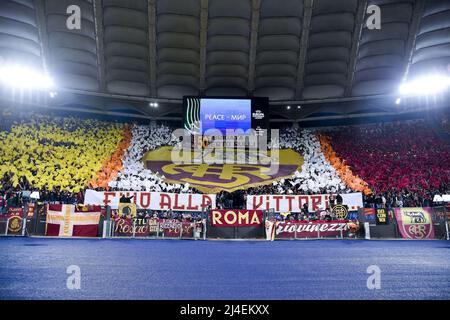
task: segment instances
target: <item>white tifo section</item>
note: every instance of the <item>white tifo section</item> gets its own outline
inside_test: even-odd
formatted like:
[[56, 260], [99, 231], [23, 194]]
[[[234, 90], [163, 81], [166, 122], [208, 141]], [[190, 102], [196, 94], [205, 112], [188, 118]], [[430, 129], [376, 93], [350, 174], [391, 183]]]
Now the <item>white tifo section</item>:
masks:
[[164, 182], [162, 175], [145, 168], [142, 159], [146, 152], [153, 150], [161, 146], [173, 144], [171, 143], [172, 130], [168, 127], [163, 125], [135, 125], [132, 129], [132, 139], [129, 147], [124, 155], [123, 164], [123, 168], [119, 173], [116, 179], [110, 182], [109, 186], [120, 190], [141, 191], [168, 192], [185, 193], [189, 191], [189, 185], [170, 184]]
[[[273, 183], [274, 191], [280, 194], [293, 194], [320, 193], [351, 192], [341, 180], [332, 165], [327, 161], [322, 153], [319, 141], [313, 130], [294, 128], [287, 128], [280, 131], [280, 148], [291, 148], [303, 155], [304, 161], [301, 172], [296, 171], [292, 179], [281, 180]], [[144, 168], [144, 164], [141, 160], [145, 153], [161, 146], [175, 144], [171, 140], [172, 130], [165, 125], [139, 125], [133, 127], [132, 132], [133, 136], [129, 147], [124, 156], [123, 167], [116, 180], [109, 183], [109, 187], [121, 190], [185, 193], [191, 193], [190, 185], [164, 183], [163, 175]]]
[[334, 168], [325, 158], [321, 150], [320, 143], [313, 130], [295, 128], [291, 127], [280, 132], [280, 148], [291, 148], [303, 155], [304, 159], [301, 172], [296, 171], [287, 188], [281, 187], [286, 182], [282, 180], [278, 182], [278, 189], [279, 193], [284, 193], [288, 194], [292, 193], [296, 194], [309, 192], [316, 193], [325, 193], [343, 191], [351, 192], [342, 181]]

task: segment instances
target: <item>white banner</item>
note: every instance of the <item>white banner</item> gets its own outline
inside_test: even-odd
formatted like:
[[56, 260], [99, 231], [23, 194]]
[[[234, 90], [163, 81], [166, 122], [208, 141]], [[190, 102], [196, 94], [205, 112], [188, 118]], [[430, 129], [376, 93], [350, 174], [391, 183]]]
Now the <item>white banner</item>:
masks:
[[138, 209], [164, 210], [183, 211], [202, 211], [203, 207], [211, 206], [212, 209], [215, 209], [216, 203], [216, 194], [184, 194], [168, 193], [136, 191], [110, 191], [98, 192], [94, 190], [86, 190], [84, 204], [87, 205], [100, 205], [104, 206], [109, 205], [113, 209], [117, 209], [118, 207], [120, 197], [124, 195], [127, 197], [132, 197], [131, 202], [136, 204]]
[[[329, 207], [329, 199], [330, 195], [326, 194], [327, 195], [247, 195], [247, 210], [265, 210], [274, 209], [275, 212], [300, 212], [304, 204], [308, 204], [308, 209], [310, 212], [323, 209]], [[343, 204], [348, 206], [349, 211], [357, 210], [359, 207], [363, 207], [362, 193], [352, 193], [348, 194], [341, 194], [343, 200]]]

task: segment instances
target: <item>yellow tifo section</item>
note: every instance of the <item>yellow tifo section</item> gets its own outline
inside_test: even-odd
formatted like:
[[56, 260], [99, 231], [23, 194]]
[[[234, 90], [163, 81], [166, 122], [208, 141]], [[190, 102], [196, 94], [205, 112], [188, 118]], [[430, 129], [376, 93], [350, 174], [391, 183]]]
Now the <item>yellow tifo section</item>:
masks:
[[[168, 146], [148, 152], [142, 159], [145, 166], [153, 171], [164, 174], [166, 181], [172, 183], [187, 183], [201, 191], [207, 193], [216, 193], [222, 190], [230, 192], [240, 189], [270, 184], [275, 181], [285, 178], [290, 178], [296, 170], [300, 170], [303, 163], [303, 157], [296, 152], [290, 149], [284, 149], [279, 151], [279, 166], [272, 171], [267, 165], [245, 163], [227, 164], [212, 164], [200, 163], [174, 164], [171, 158], [172, 147]], [[191, 152], [191, 158], [193, 159], [195, 153]], [[270, 150], [267, 155], [270, 157]]]
[[70, 118], [59, 118], [40, 116], [35, 116], [28, 122], [14, 125], [9, 132], [0, 132], [0, 178], [6, 173], [11, 176], [12, 185], [17, 186], [20, 178], [25, 177], [32, 187], [41, 189], [45, 186], [48, 191], [58, 187], [69, 192], [77, 192], [85, 188], [93, 175], [100, 170], [104, 160], [112, 155], [122, 138], [123, 125], [93, 120], [85, 120]]

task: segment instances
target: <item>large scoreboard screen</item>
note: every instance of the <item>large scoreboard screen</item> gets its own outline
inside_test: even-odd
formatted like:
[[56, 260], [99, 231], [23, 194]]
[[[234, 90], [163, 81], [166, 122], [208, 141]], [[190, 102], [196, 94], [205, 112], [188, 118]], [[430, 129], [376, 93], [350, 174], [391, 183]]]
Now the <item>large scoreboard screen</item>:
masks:
[[213, 129], [218, 130], [225, 135], [227, 129], [234, 130], [233, 134], [238, 135], [248, 134], [249, 129], [259, 130], [262, 129], [269, 129], [268, 104], [268, 98], [254, 97], [256, 98], [222, 97], [194, 97], [190, 96], [183, 99], [183, 118], [184, 128], [195, 134], [207, 134], [209, 130]]

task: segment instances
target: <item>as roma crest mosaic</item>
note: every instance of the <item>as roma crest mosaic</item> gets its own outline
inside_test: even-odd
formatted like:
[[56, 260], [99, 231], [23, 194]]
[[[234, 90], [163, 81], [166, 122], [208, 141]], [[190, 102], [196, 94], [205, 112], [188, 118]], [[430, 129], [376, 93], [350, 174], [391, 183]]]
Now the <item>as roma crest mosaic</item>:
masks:
[[207, 193], [217, 193], [223, 190], [230, 192], [240, 189], [245, 189], [251, 187], [268, 184], [281, 179], [291, 177], [297, 169], [300, 171], [303, 163], [303, 157], [298, 153], [291, 149], [284, 149], [279, 151], [279, 162], [277, 170], [273, 170], [269, 165], [244, 163], [240, 164], [216, 164], [198, 163], [180, 164], [171, 162], [171, 155], [172, 147], [165, 146], [147, 153], [143, 159], [145, 167], [153, 171], [164, 175], [166, 181], [173, 183], [187, 183], [201, 191]]

